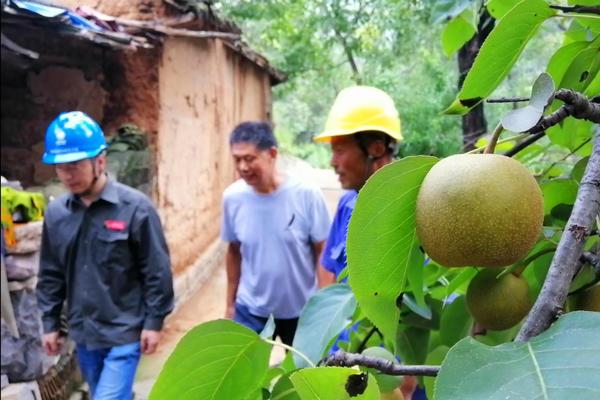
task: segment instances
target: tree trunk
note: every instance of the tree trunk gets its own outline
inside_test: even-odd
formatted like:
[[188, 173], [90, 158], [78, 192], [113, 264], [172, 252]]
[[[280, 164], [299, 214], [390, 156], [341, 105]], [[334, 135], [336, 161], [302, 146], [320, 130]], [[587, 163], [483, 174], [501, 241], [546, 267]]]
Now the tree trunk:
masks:
[[[459, 50], [458, 55], [459, 80], [458, 84], [459, 90], [462, 85], [465, 78], [472, 65], [477, 54], [482, 44], [494, 27], [494, 20], [486, 10], [482, 14], [479, 21], [477, 33]], [[487, 124], [484, 113], [484, 104], [481, 103], [470, 111], [470, 112], [462, 117], [463, 141], [463, 147], [465, 151], [472, 150], [478, 138], [487, 132]]]

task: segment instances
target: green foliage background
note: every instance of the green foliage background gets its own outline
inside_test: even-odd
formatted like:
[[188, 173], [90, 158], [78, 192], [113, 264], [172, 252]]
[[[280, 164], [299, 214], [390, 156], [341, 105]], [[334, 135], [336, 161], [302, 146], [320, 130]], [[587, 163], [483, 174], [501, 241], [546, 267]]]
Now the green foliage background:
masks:
[[[460, 152], [462, 147], [461, 119], [440, 114], [452, 101], [458, 90], [456, 54], [445, 55], [440, 37], [445, 25], [434, 21], [445, 18], [432, 0], [373, 0], [369, 1], [293, 0], [266, 0], [262, 1], [232, 0], [219, 2], [214, 5], [221, 15], [236, 22], [243, 29], [243, 39], [267, 57], [273, 65], [287, 74], [288, 81], [274, 88], [274, 121], [281, 149], [320, 167], [328, 167], [330, 153], [328, 146], [312, 143], [312, 136], [323, 128], [328, 111], [338, 91], [347, 86], [358, 83], [380, 87], [393, 97], [400, 112], [405, 139], [400, 148], [399, 156], [423, 154], [441, 157]], [[519, 62], [496, 92], [497, 96], [528, 95], [532, 82], [531, 77], [543, 72], [550, 57], [562, 39], [561, 30], [569, 28], [564, 20], [544, 24], [541, 32], [529, 44]], [[486, 115], [491, 129], [511, 105], [486, 106]], [[462, 1], [469, 6], [469, 16], [477, 13], [476, 2]], [[357, 65], [357, 72], [352, 71], [348, 51]]]

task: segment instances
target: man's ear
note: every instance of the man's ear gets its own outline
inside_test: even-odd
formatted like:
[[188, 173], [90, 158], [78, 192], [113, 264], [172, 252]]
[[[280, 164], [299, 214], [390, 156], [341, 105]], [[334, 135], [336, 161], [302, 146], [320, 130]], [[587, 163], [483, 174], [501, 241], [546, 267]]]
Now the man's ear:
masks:
[[385, 156], [387, 150], [384, 141], [378, 140], [377, 140], [370, 143], [368, 149], [368, 157], [371, 159], [378, 159], [384, 156]]
[[274, 146], [272, 147], [271, 147], [267, 150], [269, 155], [273, 158], [275, 159], [277, 157], [278, 153], [278, 148]]
[[96, 158], [96, 160], [98, 168], [102, 173], [106, 171], [107, 162], [107, 158], [106, 153], [104, 150], [103, 152], [99, 154]]

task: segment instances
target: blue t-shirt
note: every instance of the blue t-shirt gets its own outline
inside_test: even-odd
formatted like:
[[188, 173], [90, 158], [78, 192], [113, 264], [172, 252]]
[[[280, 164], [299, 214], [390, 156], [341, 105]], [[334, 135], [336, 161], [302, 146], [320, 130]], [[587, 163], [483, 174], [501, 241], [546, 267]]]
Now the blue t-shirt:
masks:
[[350, 190], [345, 192], [340, 199], [327, 241], [321, 259], [321, 263], [325, 269], [335, 274], [336, 278], [346, 266], [346, 241], [349, 222], [356, 203], [358, 191]]
[[302, 182], [294, 178], [288, 178], [275, 192], [268, 194], [260, 194], [242, 180], [236, 181], [225, 190], [223, 197], [223, 216], [221, 234], [222, 239], [227, 242], [239, 242], [242, 260], [240, 281], [236, 297], [236, 302], [248, 308], [251, 314], [262, 317], [269, 317], [270, 313], [276, 318], [289, 319], [298, 317], [306, 302], [316, 289], [316, 273], [313, 244], [326, 240], [331, 220], [324, 198], [320, 189]]

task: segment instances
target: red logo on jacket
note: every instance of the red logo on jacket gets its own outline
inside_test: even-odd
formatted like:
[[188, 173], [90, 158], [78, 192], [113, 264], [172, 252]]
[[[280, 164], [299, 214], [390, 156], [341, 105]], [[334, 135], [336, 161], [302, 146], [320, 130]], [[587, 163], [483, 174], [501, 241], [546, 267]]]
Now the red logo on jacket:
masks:
[[110, 230], [115, 231], [124, 231], [126, 227], [126, 223], [125, 221], [111, 220], [105, 220], [104, 223], [105, 227]]

